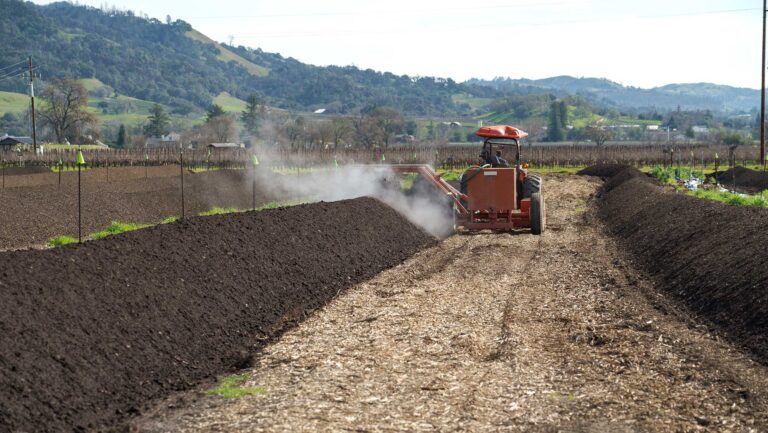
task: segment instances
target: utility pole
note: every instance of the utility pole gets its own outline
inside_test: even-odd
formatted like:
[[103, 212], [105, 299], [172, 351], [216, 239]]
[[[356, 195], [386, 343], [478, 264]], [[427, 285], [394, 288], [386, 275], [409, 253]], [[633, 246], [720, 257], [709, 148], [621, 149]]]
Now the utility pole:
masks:
[[766, 10], [768, 6], [768, 0], [763, 0], [763, 17], [762, 40], [762, 71], [761, 75], [762, 79], [761, 94], [761, 109], [760, 132], [760, 159], [765, 168], [766, 161], [765, 136], [766, 121], [765, 116], [765, 111], [766, 105], [765, 101], [766, 97], [766, 87], [765, 83], [766, 79]]
[[33, 149], [36, 155], [37, 153], [36, 128], [35, 102], [34, 91], [34, 80], [32, 58], [33, 57], [29, 56], [28, 60], [30, 87], [31, 109], [32, 129]]

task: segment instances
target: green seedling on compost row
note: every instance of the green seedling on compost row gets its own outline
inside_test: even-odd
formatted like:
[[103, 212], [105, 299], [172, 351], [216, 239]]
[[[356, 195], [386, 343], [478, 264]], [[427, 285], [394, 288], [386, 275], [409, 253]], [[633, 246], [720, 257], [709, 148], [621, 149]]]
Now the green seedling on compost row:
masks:
[[[141, 224], [113, 221], [108, 227], [89, 236], [93, 239], [102, 239], [114, 235], [144, 228], [151, 227], [151, 224]], [[53, 247], [57, 247], [79, 242], [78, 240], [72, 237], [66, 236], [58, 236], [51, 238], [47, 241], [47, 245]]]
[[249, 387], [241, 386], [249, 379], [249, 374], [245, 373], [228, 376], [220, 379], [218, 386], [207, 391], [206, 394], [210, 395], [214, 395], [226, 398], [237, 398], [254, 395], [262, 395], [267, 391], [262, 387]]
[[108, 227], [91, 235], [92, 239], [102, 239], [110, 236], [141, 229], [146, 228], [151, 226], [151, 224], [147, 224], [129, 223], [117, 221], [113, 221]]
[[[171, 216], [164, 219], [157, 224], [126, 223], [126, 222], [114, 221], [105, 229], [90, 235], [90, 239], [101, 239], [118, 234], [150, 227], [161, 224], [169, 224], [179, 220], [178, 216]], [[254, 210], [256, 211], [288, 207], [314, 202], [314, 199], [299, 200], [284, 202], [270, 202]], [[67, 236], [57, 236], [48, 240], [46, 244], [52, 247], [56, 247], [78, 242], [77, 239]], [[206, 212], [200, 213], [199, 216], [208, 216], [239, 212], [243, 212], [250, 211], [247, 209], [243, 210], [232, 207], [230, 208], [214, 208]]]
[[61, 235], [63, 236], [58, 236], [51, 238], [47, 241], [47, 245], [51, 247], [58, 247], [70, 244], [76, 243], [79, 241], [71, 236], [65, 236]]
[[259, 211], [289, 207], [291, 207], [316, 202], [319, 200], [313, 199], [300, 199], [298, 200], [282, 202], [273, 201], [256, 208], [255, 211]]
[[[267, 203], [256, 208], [252, 211], [260, 211], [294, 206], [311, 203], [318, 200], [313, 199], [301, 199], [297, 200], [287, 201], [281, 202], [275, 201]], [[209, 216], [243, 212], [251, 211], [251, 209], [239, 209], [232, 207], [227, 208], [215, 207], [210, 210], [199, 213], [198, 216]]]
[[226, 214], [240, 212], [242, 211], [238, 209], [233, 207], [224, 208], [220, 207], [215, 207], [207, 211], [201, 212], [197, 215], [202, 217], [209, 216]]

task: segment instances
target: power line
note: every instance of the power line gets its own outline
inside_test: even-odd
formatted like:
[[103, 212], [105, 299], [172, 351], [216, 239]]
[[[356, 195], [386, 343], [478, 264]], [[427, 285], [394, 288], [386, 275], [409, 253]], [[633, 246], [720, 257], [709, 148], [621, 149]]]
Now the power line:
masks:
[[481, 29], [520, 28], [543, 27], [557, 25], [580, 24], [600, 22], [616, 22], [630, 20], [643, 20], [663, 18], [688, 17], [737, 13], [760, 11], [759, 9], [751, 8], [736, 9], [717, 10], [671, 14], [641, 15], [620, 17], [590, 18], [553, 21], [523, 22], [511, 24], [502, 23], [496, 25], [484, 23], [460, 26], [452, 26], [448, 28], [440, 29], [408, 26], [395, 28], [362, 30], [318, 31], [294, 32], [267, 32], [240, 34], [232, 35], [238, 38], [244, 39], [257, 38], [281, 38], [331, 36], [336, 36], [368, 34], [391, 34], [409, 32], [426, 32], [447, 31], [454, 32], [458, 30]]
[[[3, 74], [0, 74], [0, 81], [6, 80], [19, 77], [24, 78], [28, 77], [28, 72], [24, 69], [20, 69], [20, 70]], [[38, 71], [39, 71], [40, 67], [36, 66], [33, 68], [33, 72]]]
[[6, 69], [12, 68], [16, 66], [21, 65], [27, 62], [28, 61], [24, 60], [23, 61], [4, 67], [0, 68], [0, 71], [2, 71]]
[[3, 80], [12, 79], [10, 78], [24, 77], [25, 72], [23, 71], [15, 71], [15, 72], [0, 76], [0, 81]]
[[372, 15], [376, 16], [384, 14], [411, 14], [421, 12], [428, 12], [433, 13], [437, 12], [450, 11], [484, 10], [517, 8], [539, 6], [549, 6], [567, 4], [567, 1], [549, 2], [497, 5], [466, 7], [432, 9], [402, 9], [353, 11], [337, 12], [288, 13], [282, 14], [242, 15], [220, 16], [208, 16], [186, 17], [186, 19], [205, 20], [234, 19], [240, 18], [247, 19], [270, 18], [288, 18], [334, 16]]
[[19, 69], [15, 71], [6, 72], [4, 73], [0, 73], [0, 77], [13, 76], [17, 75], [22, 74], [25, 72], [23, 69]]

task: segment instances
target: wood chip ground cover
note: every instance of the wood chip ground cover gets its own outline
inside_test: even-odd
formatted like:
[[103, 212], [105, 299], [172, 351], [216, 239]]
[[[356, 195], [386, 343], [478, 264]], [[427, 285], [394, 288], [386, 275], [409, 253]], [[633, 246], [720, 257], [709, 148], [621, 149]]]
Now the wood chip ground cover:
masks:
[[476, 431], [481, 432], [762, 432], [768, 425], [768, 371], [655, 290], [650, 278], [634, 270], [629, 258], [606, 233], [592, 211], [583, 211], [603, 183], [595, 177], [551, 175], [545, 181], [549, 229], [541, 238], [529, 234], [454, 236], [343, 294], [266, 348], [247, 374], [246, 386], [264, 388], [264, 394], [230, 400], [206, 395], [205, 389], [171, 399], [132, 424], [133, 431], [150, 432]]

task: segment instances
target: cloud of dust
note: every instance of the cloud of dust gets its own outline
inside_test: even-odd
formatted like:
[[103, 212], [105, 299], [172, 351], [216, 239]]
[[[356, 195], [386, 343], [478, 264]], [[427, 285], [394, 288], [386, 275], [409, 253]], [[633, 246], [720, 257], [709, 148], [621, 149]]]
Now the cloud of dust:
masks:
[[367, 196], [376, 198], [396, 210], [410, 221], [434, 236], [442, 239], [453, 233], [453, 217], [452, 202], [436, 188], [427, 182], [405, 193], [400, 186], [401, 175], [396, 174], [390, 167], [372, 165], [342, 166], [332, 170], [314, 173], [287, 175], [278, 175], [267, 169], [256, 170], [257, 181], [262, 189], [270, 191], [271, 195], [293, 199], [309, 198], [330, 202]]

